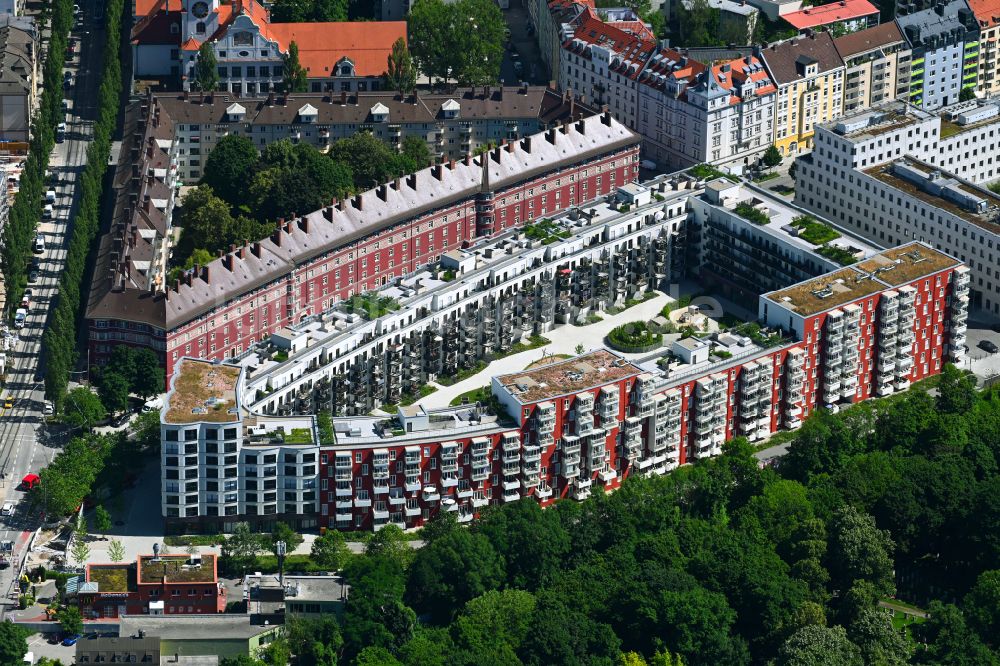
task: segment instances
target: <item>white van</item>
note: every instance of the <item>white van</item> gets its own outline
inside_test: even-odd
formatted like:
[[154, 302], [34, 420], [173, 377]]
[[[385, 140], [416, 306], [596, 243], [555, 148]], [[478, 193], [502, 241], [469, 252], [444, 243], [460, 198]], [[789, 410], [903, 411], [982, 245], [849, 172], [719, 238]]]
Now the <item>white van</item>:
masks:
[[45, 204], [43, 211], [43, 219], [51, 219], [54, 214], [54, 208], [52, 204]]
[[24, 326], [27, 314], [27, 310], [23, 308], [17, 308], [15, 315], [14, 324], [15, 328], [21, 328]]
[[145, 403], [142, 409], [143, 412], [148, 413], [154, 411], [163, 409], [163, 402], [161, 398], [155, 398], [150, 400]]
[[57, 196], [55, 190], [48, 190], [45, 195], [45, 199], [46, 203], [55, 204], [57, 199]]

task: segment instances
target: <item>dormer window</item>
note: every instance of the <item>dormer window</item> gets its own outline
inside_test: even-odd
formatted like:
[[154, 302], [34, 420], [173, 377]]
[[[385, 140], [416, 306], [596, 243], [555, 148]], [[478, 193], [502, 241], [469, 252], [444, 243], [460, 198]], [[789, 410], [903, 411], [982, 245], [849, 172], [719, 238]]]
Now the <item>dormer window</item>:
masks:
[[253, 34], [248, 31], [240, 31], [235, 33], [234, 33], [232, 38], [234, 46], [253, 46]]
[[245, 117], [246, 109], [241, 105], [237, 103], [232, 103], [226, 110], [226, 116], [228, 121], [233, 122], [239, 122]]
[[459, 116], [461, 106], [455, 99], [449, 99], [442, 104], [441, 111], [444, 118], [449, 119], [453, 119]]
[[315, 123], [318, 113], [317, 108], [307, 103], [298, 110], [298, 118], [300, 123]]
[[355, 76], [355, 65], [349, 58], [345, 57], [336, 63], [333, 69], [334, 73], [334, 76], [345, 77], [351, 77]]
[[387, 122], [389, 118], [389, 109], [383, 103], [378, 103], [369, 109], [373, 121], [378, 123]]
[[174, 35], [178, 34], [180, 31], [180, 27], [178, 23], [174, 22], [175, 23], [171, 23], [169, 29], [171, 34]]

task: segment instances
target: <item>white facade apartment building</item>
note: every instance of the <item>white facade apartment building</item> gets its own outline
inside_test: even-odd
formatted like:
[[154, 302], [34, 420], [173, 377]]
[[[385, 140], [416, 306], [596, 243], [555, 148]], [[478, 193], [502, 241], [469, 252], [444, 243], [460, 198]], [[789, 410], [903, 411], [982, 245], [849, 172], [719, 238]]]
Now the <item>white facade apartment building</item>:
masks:
[[675, 170], [706, 162], [716, 163], [751, 162], [772, 143], [774, 131], [773, 121], [776, 87], [757, 56], [748, 56], [707, 67], [670, 49], [663, 49], [652, 57], [639, 79], [639, 107], [636, 129], [644, 138], [644, 153], [665, 170]]
[[638, 77], [656, 48], [656, 43], [604, 22], [591, 10], [579, 22], [573, 37], [563, 45], [559, 66], [559, 84], [561, 88], [583, 96], [583, 102], [597, 106], [606, 105], [616, 120], [635, 130], [638, 104]]
[[997, 316], [1000, 310], [1000, 198], [975, 183], [986, 183], [1000, 178], [1000, 160], [996, 159], [1000, 144], [1000, 105], [971, 102], [948, 108], [946, 118], [897, 103], [818, 127], [815, 150], [796, 164], [796, 203], [886, 246], [919, 239], [961, 259], [971, 269], [972, 305]]

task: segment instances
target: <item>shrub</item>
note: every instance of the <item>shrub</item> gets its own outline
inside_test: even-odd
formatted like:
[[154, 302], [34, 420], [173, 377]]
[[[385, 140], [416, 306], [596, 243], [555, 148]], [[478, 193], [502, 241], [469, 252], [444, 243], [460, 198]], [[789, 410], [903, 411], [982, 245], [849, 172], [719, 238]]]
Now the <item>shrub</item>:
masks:
[[792, 226], [800, 230], [799, 238], [816, 245], [822, 245], [841, 237], [841, 234], [829, 226], [818, 221], [814, 218], [808, 215], [803, 215], [793, 219]]
[[824, 256], [845, 266], [850, 265], [856, 262], [854, 254], [842, 248], [831, 245], [824, 245], [816, 250], [820, 255]]
[[756, 208], [748, 202], [741, 202], [735, 207], [734, 212], [741, 217], [757, 225], [766, 225], [770, 221], [768, 216], [763, 212]]

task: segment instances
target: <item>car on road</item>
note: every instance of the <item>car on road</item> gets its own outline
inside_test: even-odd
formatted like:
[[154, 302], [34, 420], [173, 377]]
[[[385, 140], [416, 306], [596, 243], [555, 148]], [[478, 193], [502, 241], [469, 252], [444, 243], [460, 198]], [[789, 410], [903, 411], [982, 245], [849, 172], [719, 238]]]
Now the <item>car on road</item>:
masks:
[[55, 190], [50, 189], [46, 191], [45, 198], [45, 202], [51, 204], [55, 204], [57, 200], [57, 195]]
[[995, 353], [1000, 352], [1000, 348], [996, 344], [989, 340], [983, 340], [979, 342], [978, 347], [991, 354]]
[[64, 142], [67, 129], [67, 125], [64, 121], [57, 126], [56, 138], [56, 142], [60, 143]]
[[37, 234], [34, 243], [34, 253], [42, 253], [45, 251], [45, 247], [44, 238], [42, 234]]
[[15, 328], [22, 328], [25, 322], [27, 315], [27, 310], [24, 308], [18, 308], [15, 313], [14, 324]]
[[14, 405], [14, 399], [11, 395], [7, 395], [4, 400], [4, 409], [12, 409]]
[[67, 647], [74, 646], [77, 642], [83, 636], [80, 634], [73, 634], [65, 637], [62, 641], [62, 645]]
[[33, 291], [30, 289], [25, 289], [22, 295], [21, 308], [26, 309], [30, 308], [31, 303], [31, 299], [33, 295]]
[[54, 214], [54, 208], [52, 204], [45, 204], [43, 211], [43, 219], [51, 219]]
[[45, 400], [43, 403], [43, 415], [50, 415], [54, 414], [54, 406], [51, 401]]
[[39, 273], [36, 269], [29, 272], [28, 279], [29, 285], [37, 282], [39, 277]]
[[30, 491], [38, 485], [40, 484], [40, 477], [36, 474], [30, 473], [25, 475], [22, 479], [21, 484], [21, 488], [26, 491]]
[[0, 508], [0, 516], [10, 516], [14, 515], [14, 503], [8, 502], [3, 504]]
[[64, 88], [69, 89], [73, 87], [74, 81], [73, 77], [71, 73], [67, 73], [68, 75], [64, 80]]

